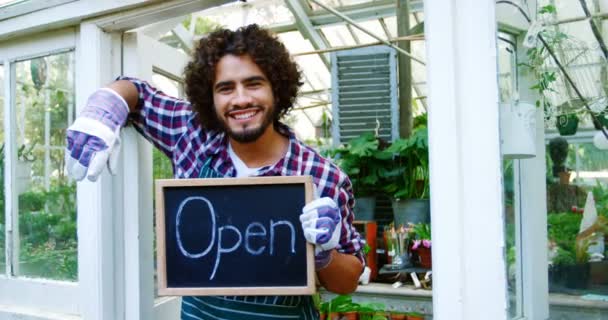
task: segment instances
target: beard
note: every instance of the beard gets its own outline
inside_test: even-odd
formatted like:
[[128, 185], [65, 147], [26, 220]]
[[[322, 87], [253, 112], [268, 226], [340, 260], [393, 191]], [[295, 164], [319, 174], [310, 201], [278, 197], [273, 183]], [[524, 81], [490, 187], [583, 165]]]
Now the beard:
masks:
[[247, 106], [247, 108], [253, 107], [257, 107], [264, 112], [262, 122], [259, 126], [251, 128], [247, 125], [243, 125], [238, 131], [232, 130], [225, 119], [218, 119], [224, 131], [231, 138], [237, 142], [242, 143], [251, 143], [255, 141], [263, 135], [266, 130], [273, 122], [274, 115], [272, 110], [265, 109], [259, 106]]

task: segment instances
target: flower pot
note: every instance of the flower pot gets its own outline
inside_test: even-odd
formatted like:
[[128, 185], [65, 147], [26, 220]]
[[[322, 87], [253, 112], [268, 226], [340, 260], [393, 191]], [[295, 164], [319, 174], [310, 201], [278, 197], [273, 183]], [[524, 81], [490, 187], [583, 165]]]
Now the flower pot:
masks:
[[407, 315], [403, 313], [391, 313], [390, 318], [392, 320], [407, 320]]
[[432, 259], [431, 248], [427, 248], [423, 246], [421, 246], [416, 249], [419, 259], [419, 263], [421, 267], [431, 269], [432, 267]]
[[330, 320], [340, 320], [340, 313], [338, 312], [330, 312], [327, 319]]
[[407, 318], [409, 320], [424, 320], [424, 316], [414, 315], [408, 315]]
[[560, 135], [567, 136], [574, 135], [577, 131], [579, 120], [576, 114], [569, 114], [565, 115], [561, 115], [557, 117], [556, 126]]
[[582, 264], [568, 265], [562, 267], [562, 276], [564, 280], [564, 284], [567, 288], [574, 289], [585, 289], [588, 287], [590, 274], [590, 263], [584, 263]]
[[319, 319], [321, 320], [325, 320], [327, 318], [327, 314], [324, 312], [320, 312], [319, 315]]
[[500, 105], [500, 128], [501, 152], [506, 159], [522, 159], [531, 158], [536, 156], [536, 108], [533, 104], [525, 103], [506, 103]]
[[559, 177], [560, 184], [563, 185], [569, 185], [571, 173], [572, 172], [560, 172], [558, 173]]
[[376, 204], [376, 197], [358, 197], [356, 199], [354, 208], [355, 220], [362, 221], [370, 221], [374, 220], [374, 215]]
[[398, 227], [402, 225], [405, 226], [409, 223], [430, 223], [430, 201], [427, 199], [403, 199], [405, 200], [392, 199], [392, 206], [395, 226]]
[[355, 311], [351, 311], [347, 312], [344, 312], [342, 315], [342, 316], [341, 320], [358, 320], [358, 313]]

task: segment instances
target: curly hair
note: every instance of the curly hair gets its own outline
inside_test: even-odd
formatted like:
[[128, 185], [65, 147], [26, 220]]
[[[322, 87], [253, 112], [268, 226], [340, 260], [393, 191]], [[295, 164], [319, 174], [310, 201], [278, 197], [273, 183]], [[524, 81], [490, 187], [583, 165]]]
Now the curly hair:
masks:
[[275, 101], [273, 120], [275, 124], [292, 108], [301, 83], [301, 73], [285, 47], [276, 37], [267, 30], [261, 28], [255, 24], [242, 27], [235, 31], [221, 29], [211, 33], [206, 37], [200, 40], [191, 60], [185, 69], [186, 94], [203, 127], [212, 130], [222, 130], [216, 113], [213, 100], [213, 88], [217, 65], [222, 57], [229, 54], [238, 56], [249, 55], [270, 81]]

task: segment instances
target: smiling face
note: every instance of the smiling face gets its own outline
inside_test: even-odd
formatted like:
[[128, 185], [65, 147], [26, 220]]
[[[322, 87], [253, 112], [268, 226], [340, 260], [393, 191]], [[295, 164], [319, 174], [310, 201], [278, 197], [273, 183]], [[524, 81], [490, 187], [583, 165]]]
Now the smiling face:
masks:
[[274, 114], [274, 98], [270, 81], [248, 55], [237, 56], [228, 54], [221, 58], [216, 67], [215, 80], [213, 86], [213, 97], [215, 110], [219, 121], [228, 136], [238, 142], [245, 143], [254, 142], [268, 130], [272, 130], [272, 126]]

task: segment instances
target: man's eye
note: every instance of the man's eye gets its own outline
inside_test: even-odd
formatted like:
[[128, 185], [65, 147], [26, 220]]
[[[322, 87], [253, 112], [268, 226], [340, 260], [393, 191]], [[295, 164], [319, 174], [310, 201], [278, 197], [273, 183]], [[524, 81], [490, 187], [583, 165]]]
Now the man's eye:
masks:
[[229, 87], [221, 87], [217, 89], [218, 92], [225, 93], [230, 91], [232, 89]]

